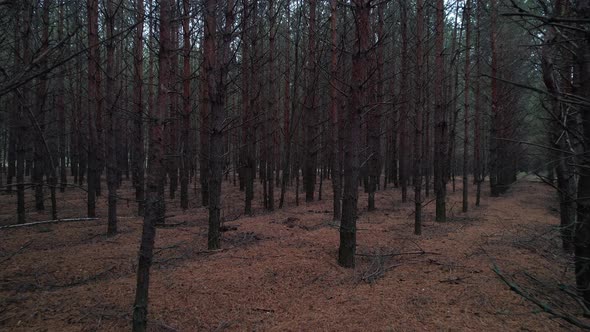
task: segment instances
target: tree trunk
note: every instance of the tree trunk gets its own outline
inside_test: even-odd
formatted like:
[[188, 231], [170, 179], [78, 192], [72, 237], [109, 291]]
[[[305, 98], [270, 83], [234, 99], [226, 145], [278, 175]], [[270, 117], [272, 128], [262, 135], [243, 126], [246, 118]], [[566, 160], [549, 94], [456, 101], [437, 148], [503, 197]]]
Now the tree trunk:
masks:
[[338, 75], [337, 24], [337, 0], [330, 0], [331, 15], [330, 18], [331, 47], [330, 70], [330, 106], [329, 104], [331, 123], [331, 145], [332, 175], [333, 197], [333, 220], [337, 221], [341, 219], [341, 184], [341, 166], [338, 147], [339, 123], [338, 98], [337, 93]]
[[98, 0], [88, 0], [87, 4], [88, 24], [88, 113], [87, 120], [88, 124], [87, 157], [88, 166], [87, 183], [87, 211], [88, 217], [96, 217], [96, 189], [98, 173], [97, 148], [96, 119], [99, 112], [98, 94], [99, 70], [98, 54], [99, 50], [98, 31]]
[[117, 125], [115, 117], [117, 104], [116, 99], [119, 94], [116, 76], [115, 59], [115, 42], [114, 38], [115, 32], [115, 14], [119, 5], [115, 4], [115, 0], [106, 0], [106, 14], [105, 18], [106, 24], [106, 74], [107, 78], [106, 87], [107, 125], [106, 150], [107, 181], [108, 197], [108, 219], [107, 236], [114, 236], [117, 232], [117, 186], [118, 188], [117, 173], [118, 169], [117, 164], [117, 150], [118, 142], [115, 128]]
[[414, 128], [415, 126], [414, 137], [414, 187], [415, 215], [414, 232], [417, 236], [421, 234], [422, 220], [422, 163], [423, 153], [422, 149], [423, 129], [423, 121], [422, 117], [423, 113], [423, 78], [422, 74], [423, 54], [423, 48], [422, 43], [424, 24], [424, 7], [423, 0], [418, 0], [417, 5], [416, 47], [416, 65], [415, 74], [416, 79], [415, 96], [416, 100], [415, 119]]
[[434, 117], [435, 125], [434, 144], [435, 148], [434, 167], [434, 186], [436, 198], [436, 213], [435, 220], [439, 222], [446, 222], [446, 181], [445, 170], [448, 147], [448, 135], [447, 112], [446, 101], [443, 96], [443, 88], [445, 79], [444, 60], [444, 0], [436, 0], [436, 28], [435, 37], [436, 57], [435, 61], [436, 79], [434, 90], [435, 106], [435, 112]]
[[137, 12], [137, 27], [134, 48], [134, 104], [135, 108], [133, 145], [135, 150], [135, 156], [133, 162], [133, 178], [135, 186], [135, 196], [138, 207], [138, 215], [142, 217], [144, 210], [145, 188], [145, 168], [144, 170], [145, 158], [143, 120], [144, 105], [143, 96], [143, 64], [144, 60], [143, 51], [143, 41], [144, 21], [145, 17], [144, 12], [144, 0], [137, 0], [136, 4]]
[[305, 124], [305, 147], [304, 170], [304, 184], [306, 195], [306, 202], [310, 202], [314, 200], [314, 196], [317, 168], [317, 159], [318, 149], [317, 134], [318, 116], [316, 108], [317, 73], [315, 36], [316, 34], [316, 8], [317, 4], [316, 0], [309, 0], [308, 51], [306, 69], [306, 81], [305, 110], [304, 116]]
[[464, 126], [463, 149], [463, 185], [462, 192], [463, 196], [462, 203], [462, 211], [467, 213], [468, 209], [468, 151], [469, 119], [470, 85], [470, 37], [471, 17], [470, 12], [471, 8], [471, 0], [466, 0], [463, 16], [466, 34], [465, 35], [465, 58], [464, 81]]
[[347, 127], [345, 131], [344, 182], [344, 189], [342, 207], [342, 215], [340, 229], [340, 241], [338, 263], [344, 267], [351, 268], [355, 266], [357, 206], [358, 200], [358, 183], [360, 163], [360, 148], [359, 139], [361, 132], [361, 120], [365, 99], [365, 81], [367, 73], [367, 53], [369, 49], [369, 36], [370, 0], [354, 0], [353, 14], [355, 18], [355, 41], [352, 62], [352, 80], [351, 85]]
[[190, 29], [189, 25], [190, 21], [190, 7], [189, 0], [183, 0], [183, 16], [182, 20], [183, 34], [183, 71], [182, 76], [183, 84], [182, 101], [183, 99], [182, 124], [181, 154], [180, 173], [180, 206], [184, 210], [188, 209], [188, 185], [189, 179], [190, 155], [191, 145], [189, 138], [190, 128], [191, 100], [190, 96], [191, 74], [190, 57], [191, 48]]
[[174, 0], [161, 0], [160, 5], [160, 30], [159, 71], [158, 106], [151, 115], [149, 142], [150, 142], [149, 151], [147, 184], [145, 210], [137, 273], [137, 284], [133, 315], [133, 332], [146, 331], [147, 327], [147, 313], [149, 282], [149, 274], [153, 256], [154, 243], [156, 232], [155, 225], [162, 217], [162, 211], [164, 207], [163, 176], [165, 169], [164, 146], [164, 123], [168, 105], [168, 93], [171, 89], [170, 71], [172, 52], [170, 37], [170, 30]]
[[410, 68], [410, 62], [408, 52], [408, 40], [407, 31], [408, 27], [407, 6], [405, 2], [400, 2], [401, 26], [401, 38], [402, 42], [401, 55], [401, 71], [400, 94], [403, 99], [400, 100], [401, 106], [399, 118], [400, 118], [399, 131], [399, 150], [400, 154], [399, 163], [399, 178], [401, 189], [402, 203], [407, 202], [407, 195], [409, 168], [408, 128], [409, 106], [409, 97], [408, 76]]

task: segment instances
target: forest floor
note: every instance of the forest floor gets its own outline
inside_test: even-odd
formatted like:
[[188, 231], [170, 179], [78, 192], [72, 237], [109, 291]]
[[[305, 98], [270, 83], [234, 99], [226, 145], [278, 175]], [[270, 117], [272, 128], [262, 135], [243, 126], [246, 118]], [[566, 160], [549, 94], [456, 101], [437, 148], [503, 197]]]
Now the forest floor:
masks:
[[[223, 234], [221, 251], [207, 252], [207, 210], [196, 206], [183, 213], [177, 200], [167, 202], [170, 228], [158, 228], [150, 288], [149, 331], [291, 330], [295, 331], [340, 330], [418, 331], [445, 330], [498, 331], [544, 331], [577, 330], [575, 326], [550, 314], [512, 290], [492, 269], [495, 265], [508, 281], [561, 315], [570, 315], [588, 325], [577, 302], [562, 289], [574, 281], [572, 258], [560, 250], [557, 203], [553, 189], [530, 178], [520, 179], [504, 197], [490, 198], [486, 182], [481, 206], [462, 214], [460, 186], [454, 194], [449, 190], [449, 222], [434, 223], [434, 202], [427, 204], [422, 236], [413, 235], [413, 202], [402, 203], [399, 189], [380, 190], [376, 196], [377, 211], [366, 212], [366, 194], [360, 194], [357, 242], [357, 266], [353, 270], [337, 266], [338, 228], [332, 221], [330, 192], [324, 192], [323, 200], [295, 205], [292, 191], [287, 197], [287, 207], [271, 213], [264, 212], [257, 197], [254, 217], [242, 217], [243, 195], [228, 182], [224, 182], [223, 204], [226, 230]], [[136, 283], [136, 267], [142, 219], [134, 216], [135, 204], [119, 200], [119, 235], [106, 238], [106, 189], [99, 201], [100, 220], [42, 225], [0, 230], [0, 330], [21, 331], [129, 331]], [[60, 217], [84, 217], [86, 204], [82, 190], [70, 189], [58, 196]], [[15, 195], [2, 195], [0, 199], [0, 225], [15, 222]], [[27, 213], [30, 220], [49, 220], [49, 205], [45, 214]], [[124, 197], [133, 197], [127, 180], [119, 193]], [[28, 210], [32, 210], [32, 193], [28, 193]], [[198, 200], [192, 196], [191, 204], [198, 205]]]

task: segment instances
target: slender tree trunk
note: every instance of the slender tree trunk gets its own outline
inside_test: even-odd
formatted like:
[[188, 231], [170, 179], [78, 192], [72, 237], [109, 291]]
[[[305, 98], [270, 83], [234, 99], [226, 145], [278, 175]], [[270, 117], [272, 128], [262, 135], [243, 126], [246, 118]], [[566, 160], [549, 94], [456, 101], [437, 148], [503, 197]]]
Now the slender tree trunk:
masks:
[[408, 49], [408, 30], [407, 4], [403, 0], [400, 4], [401, 24], [401, 37], [402, 41], [401, 58], [401, 71], [400, 94], [403, 99], [400, 100], [401, 104], [400, 114], [399, 137], [400, 155], [399, 168], [402, 202], [407, 202], [407, 195], [409, 168], [409, 163], [408, 132], [409, 102], [409, 97], [408, 76], [410, 68]]
[[145, 171], [144, 166], [145, 162], [145, 158], [143, 122], [144, 103], [143, 98], [143, 68], [144, 58], [143, 41], [144, 21], [145, 17], [144, 10], [144, 0], [136, 0], [137, 18], [137, 27], [134, 48], [134, 105], [135, 109], [134, 126], [134, 132], [133, 143], [135, 156], [133, 162], [133, 178], [135, 186], [135, 196], [138, 207], [138, 215], [142, 217], [145, 195]]
[[[22, 89], [23, 92], [18, 103], [22, 106], [17, 116], [17, 133], [16, 152], [17, 156], [16, 169], [17, 195], [17, 207], [18, 223], [26, 223], [25, 202], [25, 168], [26, 150], [28, 142], [28, 130], [29, 126], [26, 120], [26, 113], [30, 113], [30, 84], [25, 84]], [[21, 35], [23, 65], [27, 65], [32, 61], [31, 42], [31, 30], [33, 10], [33, 6], [30, 0], [26, 0], [22, 2], [23, 16], [23, 23]], [[16, 26], [16, 31], [20, 28]]]
[[290, 30], [290, 6], [286, 6], [286, 44], [284, 53], [285, 55], [285, 74], [283, 116], [283, 132], [284, 152], [282, 172], [281, 188], [279, 204], [279, 208], [283, 207], [284, 203], [286, 188], [290, 175], [290, 165], [291, 143], [292, 136], [290, 128], [290, 119], [292, 116], [290, 107], [291, 99], [290, 93], [291, 89], [291, 81], [290, 77], [291, 73], [290, 66], [291, 41]]
[[119, 94], [116, 76], [115, 59], [115, 42], [114, 38], [115, 32], [115, 23], [116, 19], [115, 14], [119, 5], [115, 3], [115, 0], [106, 0], [106, 65], [106, 72], [107, 80], [106, 84], [107, 126], [106, 162], [107, 170], [108, 206], [108, 219], [107, 236], [114, 236], [117, 232], [117, 173], [118, 169], [117, 164], [117, 150], [118, 142], [115, 127], [117, 126], [116, 119], [116, 108], [117, 106], [116, 99]]
[[435, 60], [436, 80], [434, 85], [435, 111], [434, 117], [435, 123], [435, 136], [434, 179], [434, 183], [436, 199], [436, 215], [435, 220], [439, 222], [446, 222], [446, 179], [445, 170], [448, 147], [448, 136], [447, 111], [446, 102], [443, 96], [443, 89], [445, 77], [444, 58], [444, 0], [436, 0], [436, 27], [435, 38], [436, 56]]
[[[65, 98], [64, 77], [60, 75], [56, 79], [56, 108], [58, 123], [59, 155], [60, 183], [60, 192], [64, 192], [67, 185], [66, 149], [67, 148], [66, 141], [66, 137], [67, 133], [66, 129], [65, 106]], [[58, 4], [59, 5], [58, 22], [57, 28], [58, 40], [62, 41], [64, 32], [64, 13], [65, 7], [64, 3], [60, 0]]]
[[191, 144], [189, 139], [190, 127], [191, 101], [190, 96], [191, 74], [190, 60], [191, 52], [190, 27], [189, 28], [190, 18], [190, 7], [189, 0], [183, 0], [183, 16], [182, 20], [183, 34], [183, 74], [182, 72], [183, 88], [182, 96], [183, 102], [183, 112], [182, 110], [183, 122], [181, 148], [180, 181], [180, 203], [183, 210], [188, 209], [188, 191], [190, 156]]
[[309, 0], [308, 48], [306, 71], [306, 84], [305, 107], [304, 120], [305, 118], [305, 147], [304, 170], [304, 184], [306, 195], [306, 202], [310, 202], [314, 200], [314, 196], [317, 168], [317, 159], [318, 149], [317, 134], [318, 116], [316, 108], [316, 90], [317, 86], [316, 59], [316, 43], [315, 39], [316, 33], [316, 8], [317, 4], [316, 0]]
[[481, 161], [481, 87], [480, 82], [482, 73], [481, 72], [481, 55], [482, 57], [481, 44], [482, 16], [482, 7], [483, 5], [481, 0], [476, 0], [476, 15], [477, 19], [476, 40], [475, 50], [476, 62], [476, 78], [474, 83], [475, 85], [475, 100], [474, 135], [474, 145], [473, 149], [474, 161], [474, 175], [476, 186], [476, 199], [475, 206], [480, 206], [481, 192], [481, 184], [483, 180]]
[[330, 0], [331, 13], [330, 20], [331, 46], [330, 69], [330, 101], [331, 135], [331, 146], [332, 174], [333, 196], [333, 220], [337, 221], [341, 219], [341, 193], [342, 189], [341, 178], [341, 165], [339, 156], [340, 154], [338, 149], [339, 121], [338, 98], [337, 94], [338, 74], [337, 25], [337, 0]]
[[378, 20], [376, 32], [379, 43], [377, 47], [375, 57], [373, 62], [375, 66], [377, 83], [373, 88], [377, 91], [371, 94], [376, 106], [371, 109], [368, 115], [368, 121], [367, 125], [368, 133], [368, 149], [369, 153], [368, 170], [368, 211], [375, 211], [375, 193], [379, 184], [379, 179], [381, 171], [381, 114], [381, 107], [379, 106], [382, 102], [383, 84], [383, 48], [385, 44], [384, 19], [384, 9], [385, 3], [379, 3], [377, 11]]
[[255, 135], [253, 125], [253, 121], [251, 105], [251, 92], [250, 94], [251, 81], [250, 77], [255, 74], [250, 71], [252, 64], [252, 60], [250, 54], [251, 35], [250, 16], [255, 12], [254, 7], [250, 4], [249, 0], [242, 0], [243, 5], [242, 26], [242, 74], [242, 93], [243, 123], [244, 141], [245, 147], [243, 155], [243, 173], [245, 185], [245, 215], [252, 215], [252, 201], [254, 194], [254, 174], [255, 170], [254, 151], [254, 145]]
[[500, 116], [498, 106], [498, 85], [497, 81], [498, 69], [497, 51], [496, 47], [497, 43], [497, 33], [496, 28], [497, 22], [497, 7], [496, 0], [491, 0], [490, 5], [491, 12], [490, 31], [491, 35], [490, 39], [491, 45], [491, 95], [492, 113], [490, 143], [490, 181], [491, 196], [496, 197], [500, 195], [499, 180], [499, 153], [498, 148], [499, 144], [497, 138], [498, 133], [497, 129]]
[[98, 35], [98, 0], [88, 0], [88, 6], [87, 10], [88, 16], [88, 102], [88, 114], [87, 119], [88, 123], [87, 158], [88, 163], [87, 186], [88, 195], [87, 202], [87, 211], [88, 217], [96, 217], [96, 188], [98, 175], [97, 146], [96, 120], [99, 112], [98, 92], [99, 72], [98, 54], [99, 50]]
[[340, 241], [338, 263], [344, 267], [351, 268], [355, 266], [357, 206], [358, 200], [358, 185], [360, 162], [360, 148], [359, 139], [361, 132], [361, 120], [365, 99], [365, 81], [367, 73], [367, 53], [369, 49], [370, 0], [354, 0], [353, 14], [355, 18], [356, 29], [355, 34], [355, 42], [352, 61], [352, 76], [347, 127], [345, 131], [344, 182], [344, 189], [342, 207], [342, 215], [340, 229]]
[[470, 88], [470, 37], [471, 33], [470, 31], [471, 23], [470, 25], [471, 17], [470, 13], [471, 7], [471, 0], [466, 0], [463, 16], [466, 34], [465, 35], [465, 58], [464, 81], [464, 121], [463, 154], [463, 185], [462, 192], [463, 196], [462, 203], [462, 211], [467, 213], [468, 209], [468, 158], [469, 116]]
[[424, 7], [423, 0], [418, 0], [417, 5], [416, 47], [416, 66], [415, 75], [416, 79], [415, 88], [416, 107], [415, 111], [414, 154], [414, 185], [415, 217], [414, 232], [417, 236], [421, 234], [422, 220], [422, 160], [423, 156], [422, 145], [423, 134], [422, 130], [423, 122], [422, 116], [423, 110], [423, 77], [422, 73], [423, 55], [423, 47], [422, 43], [424, 24]]
[[149, 162], [147, 181], [146, 200], [142, 236], [139, 253], [139, 258], [137, 274], [137, 284], [133, 315], [133, 332], [146, 331], [147, 327], [147, 314], [149, 282], [149, 274], [153, 256], [154, 243], [156, 232], [155, 224], [162, 218], [162, 211], [164, 207], [163, 176], [165, 169], [164, 146], [164, 123], [168, 105], [168, 91], [171, 91], [171, 80], [169, 76], [172, 56], [172, 47], [170, 39], [170, 30], [174, 0], [161, 0], [160, 5], [160, 28], [159, 73], [158, 106], [151, 115], [150, 130]]
[[[590, 155], [588, 145], [590, 141], [590, 108], [584, 105], [580, 110], [582, 117], [583, 139], [585, 144], [583, 144], [583, 150], [580, 155], [578, 171], [579, 172], [577, 210], [577, 219], [575, 231], [575, 263], [576, 281], [578, 290], [584, 299], [587, 306], [590, 302]], [[579, 76], [579, 88], [574, 92], [584, 98], [590, 98], [590, 35], [586, 32], [579, 35], [578, 47], [576, 57]], [[576, 4], [576, 16], [585, 18], [590, 16], [590, 1], [586, 0], [578, 0]]]

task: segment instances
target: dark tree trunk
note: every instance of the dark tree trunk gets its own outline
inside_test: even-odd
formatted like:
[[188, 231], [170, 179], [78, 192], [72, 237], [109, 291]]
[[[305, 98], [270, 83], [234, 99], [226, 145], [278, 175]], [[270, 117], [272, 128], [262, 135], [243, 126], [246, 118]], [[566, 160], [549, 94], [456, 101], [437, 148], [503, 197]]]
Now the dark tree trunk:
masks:
[[151, 116], [149, 142], [150, 142], [149, 151], [147, 184], [144, 220], [139, 255], [137, 275], [137, 284], [133, 315], [133, 332], [146, 331], [147, 327], [147, 314], [149, 282], [149, 274], [153, 256], [154, 243], [156, 232], [155, 224], [161, 221], [164, 206], [163, 177], [165, 170], [164, 145], [164, 123], [168, 105], [168, 91], [171, 91], [171, 85], [170, 70], [172, 54], [172, 47], [170, 39], [170, 30], [174, 0], [161, 0], [160, 5], [160, 27], [159, 74], [158, 105]]
[[416, 101], [415, 108], [415, 121], [414, 125], [415, 129], [414, 134], [414, 187], [415, 215], [414, 232], [417, 236], [421, 234], [422, 220], [422, 165], [423, 153], [422, 149], [423, 129], [423, 121], [422, 117], [423, 113], [423, 82], [422, 68], [423, 60], [423, 47], [422, 43], [424, 24], [424, 5], [422, 0], [418, 0], [417, 5], [416, 48], [416, 71], [415, 75], [416, 79], [415, 94]]
[[[587, 306], [590, 302], [590, 154], [588, 151], [588, 142], [590, 142], [590, 107], [584, 106], [580, 109], [582, 116], [583, 138], [585, 144], [583, 144], [584, 150], [580, 155], [578, 171], [579, 173], [578, 190], [577, 211], [577, 219], [575, 233], [575, 266], [577, 287]], [[576, 56], [579, 76], [579, 88], [573, 92], [584, 98], [590, 98], [590, 34], [587, 32], [580, 34], [578, 43], [577, 58]], [[576, 4], [576, 16], [585, 18], [590, 16], [590, 1], [586, 0], [578, 0]]]
[[108, 219], [107, 236], [114, 236], [117, 232], [117, 189], [118, 185], [117, 176], [118, 169], [117, 164], [117, 152], [118, 142], [115, 127], [117, 126], [116, 111], [117, 104], [116, 100], [119, 94], [116, 76], [115, 59], [115, 42], [114, 38], [115, 32], [115, 14], [117, 10], [118, 4], [115, 4], [115, 0], [106, 0], [106, 14], [105, 18], [106, 22], [106, 74], [107, 78], [106, 87], [107, 125], [106, 148], [107, 185], [108, 193]]
[[355, 0], [353, 13], [355, 17], [355, 42], [352, 61], [352, 78], [349, 104], [348, 109], [348, 119], [345, 130], [344, 173], [344, 187], [342, 207], [342, 215], [340, 229], [340, 241], [338, 263], [344, 267], [351, 268], [355, 266], [357, 206], [358, 200], [358, 185], [360, 162], [360, 144], [359, 139], [361, 132], [361, 120], [365, 99], [365, 81], [367, 73], [367, 54], [369, 47], [370, 0]]
[[463, 179], [462, 196], [462, 211], [467, 213], [468, 209], [468, 164], [469, 120], [470, 84], [470, 51], [471, 23], [470, 25], [471, 17], [470, 13], [471, 7], [471, 0], [466, 0], [463, 16], [466, 34], [465, 35], [465, 58], [464, 81], [464, 120], [463, 155], [463, 174], [462, 181]]
[[88, 0], [88, 6], [87, 10], [88, 18], [88, 105], [88, 113], [87, 120], [88, 124], [87, 157], [88, 168], [87, 181], [87, 211], [88, 217], [96, 217], [96, 205], [97, 185], [99, 174], [99, 167], [97, 157], [97, 143], [99, 136], [97, 136], [96, 126], [99, 110], [98, 83], [100, 79], [99, 72], [98, 51], [99, 53], [98, 32], [98, 0]]
[[408, 84], [408, 76], [410, 68], [408, 49], [408, 28], [407, 5], [404, 1], [400, 3], [401, 25], [401, 38], [402, 42], [401, 55], [401, 71], [400, 94], [402, 98], [400, 101], [401, 105], [400, 113], [399, 136], [399, 150], [400, 154], [399, 163], [399, 178], [401, 189], [402, 202], [407, 202], [407, 194], [409, 171], [409, 159], [408, 136], [409, 98], [410, 96]]
[[137, 12], [137, 27], [134, 48], [134, 101], [135, 111], [133, 144], [134, 148], [133, 171], [133, 177], [135, 188], [135, 196], [138, 207], [138, 215], [142, 217], [144, 210], [145, 188], [145, 171], [144, 166], [145, 162], [145, 158], [143, 122], [144, 103], [143, 98], [143, 64], [144, 60], [143, 51], [144, 11], [144, 4], [143, 0], [137, 0], [136, 4]]
[[189, 180], [190, 156], [191, 145], [189, 138], [190, 129], [191, 99], [190, 89], [191, 79], [190, 55], [191, 49], [190, 29], [189, 25], [190, 21], [190, 7], [189, 0], [183, 0], [183, 17], [182, 21], [183, 33], [183, 71], [182, 75], [183, 85], [182, 98], [183, 102], [182, 121], [181, 157], [180, 170], [180, 205], [183, 210], [188, 209], [188, 184]]
[[316, 8], [317, 4], [316, 0], [309, 0], [308, 49], [306, 68], [306, 88], [304, 121], [305, 119], [305, 147], [304, 170], [303, 176], [306, 195], [306, 202], [310, 202], [314, 200], [314, 195], [316, 179], [317, 167], [318, 141], [317, 134], [318, 116], [316, 106], [317, 73], [315, 36], [316, 36]]
[[444, 63], [444, 0], [436, 0], [436, 30], [435, 34], [436, 54], [435, 65], [436, 69], [436, 78], [434, 90], [435, 106], [435, 110], [434, 119], [435, 123], [434, 144], [435, 148], [434, 167], [434, 187], [436, 198], [436, 215], [435, 220], [439, 222], [446, 222], [446, 182], [445, 167], [447, 164], [448, 138], [447, 109], [442, 90], [444, 85], [445, 76]]
[[333, 220], [337, 221], [341, 219], [341, 201], [342, 185], [341, 181], [342, 177], [340, 154], [338, 147], [339, 127], [339, 121], [338, 98], [337, 93], [338, 75], [337, 24], [337, 0], [330, 0], [331, 15], [330, 19], [331, 37], [330, 80], [330, 102], [331, 132], [331, 145], [332, 175], [333, 197]]

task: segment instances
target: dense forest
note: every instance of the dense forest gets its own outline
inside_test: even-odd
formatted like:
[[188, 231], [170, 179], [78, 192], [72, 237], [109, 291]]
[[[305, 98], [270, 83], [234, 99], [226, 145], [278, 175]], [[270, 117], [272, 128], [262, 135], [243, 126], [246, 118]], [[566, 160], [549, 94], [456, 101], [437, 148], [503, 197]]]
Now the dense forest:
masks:
[[[345, 330], [518, 329], [590, 329], [590, 139], [590, 1], [586, 0], [89, 0], [0, 0], [0, 268], [0, 329], [101, 330], [159, 330]], [[461, 311], [450, 315], [448, 297], [460, 288], [468, 296], [478, 284], [479, 299], [459, 300]], [[480, 306], [501, 307], [512, 300], [509, 309], [464, 318], [465, 311]], [[384, 294], [403, 312], [388, 322]], [[382, 287], [363, 304], [355, 299], [375, 291], [358, 284]], [[59, 302], [71, 300], [78, 313], [69, 315]], [[408, 302], [438, 313], [426, 318]], [[496, 318], [525, 311], [524, 318]], [[545, 321], [534, 323], [536, 312], [544, 312]], [[234, 317], [210, 307], [231, 308]], [[395, 284], [412, 279], [417, 286]], [[431, 277], [435, 286], [420, 284]], [[414, 298], [426, 289], [433, 294]]]

